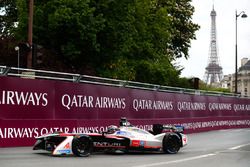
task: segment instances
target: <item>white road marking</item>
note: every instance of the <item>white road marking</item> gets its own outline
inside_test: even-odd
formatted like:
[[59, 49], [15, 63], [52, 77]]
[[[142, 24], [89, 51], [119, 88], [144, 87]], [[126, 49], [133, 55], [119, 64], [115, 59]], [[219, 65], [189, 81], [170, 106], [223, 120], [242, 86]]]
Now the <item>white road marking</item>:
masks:
[[178, 160], [170, 161], [161, 162], [149, 164], [146, 164], [135, 166], [132, 167], [150, 167], [164, 165], [170, 164], [183, 162], [188, 161], [199, 159], [208, 157], [216, 155], [217, 154], [212, 153], [211, 154], [207, 154], [198, 156], [191, 157]]
[[[145, 164], [133, 166], [131, 167], [151, 167], [165, 165], [177, 163], [188, 161], [204, 158], [214, 156], [220, 153], [221, 152], [223, 151], [219, 151], [219, 152], [207, 154], [202, 155], [198, 156], [191, 157], [178, 160], [170, 161], [159, 162], [157, 163]], [[250, 143], [245, 144], [241, 145], [240, 145], [229, 148], [227, 149], [232, 150], [236, 150], [240, 148], [245, 146], [250, 145]]]
[[229, 148], [229, 150], [236, 150], [240, 148], [245, 146], [250, 145], [250, 143], [246, 143], [248, 144], [245, 144], [233, 147]]

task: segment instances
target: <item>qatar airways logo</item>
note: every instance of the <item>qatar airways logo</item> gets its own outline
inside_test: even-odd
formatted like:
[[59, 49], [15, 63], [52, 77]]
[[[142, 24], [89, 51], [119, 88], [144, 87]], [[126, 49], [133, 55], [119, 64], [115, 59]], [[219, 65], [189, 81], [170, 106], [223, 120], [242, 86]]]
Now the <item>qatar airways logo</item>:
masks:
[[61, 99], [61, 102], [62, 106], [69, 110], [70, 110], [73, 108], [101, 108], [120, 109], [125, 109], [126, 107], [126, 99], [124, 98], [114, 97], [116, 98], [110, 97], [97, 97], [82, 95], [74, 95], [64, 94]]
[[16, 91], [12, 91], [4, 90], [0, 92], [0, 105], [15, 105], [32, 106], [47, 106], [48, 104], [48, 98], [47, 100], [48, 93], [29, 92], [25, 92], [21, 91], [22, 92]]

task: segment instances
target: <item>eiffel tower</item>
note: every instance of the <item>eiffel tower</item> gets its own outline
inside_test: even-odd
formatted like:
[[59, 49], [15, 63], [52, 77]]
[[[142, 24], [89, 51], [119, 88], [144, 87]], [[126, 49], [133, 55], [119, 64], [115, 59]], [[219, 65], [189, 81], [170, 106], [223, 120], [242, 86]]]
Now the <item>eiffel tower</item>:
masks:
[[219, 58], [217, 54], [217, 48], [216, 29], [216, 12], [214, 9], [214, 5], [213, 8], [210, 14], [211, 18], [211, 29], [210, 40], [209, 55], [207, 67], [204, 69], [206, 70], [205, 73], [204, 80], [207, 84], [211, 85], [218, 86], [223, 77], [222, 68], [220, 65], [219, 60]]

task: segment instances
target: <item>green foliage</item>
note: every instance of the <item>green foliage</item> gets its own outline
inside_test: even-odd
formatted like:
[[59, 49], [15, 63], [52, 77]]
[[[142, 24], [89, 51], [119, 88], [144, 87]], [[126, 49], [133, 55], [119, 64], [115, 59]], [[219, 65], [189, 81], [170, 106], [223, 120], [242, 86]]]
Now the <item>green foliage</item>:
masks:
[[143, 60], [137, 65], [136, 72], [136, 80], [143, 82], [156, 84], [165, 85], [176, 85], [176, 83], [178, 79], [178, 74], [176, 70], [172, 67], [167, 67], [172, 64], [168, 64], [160, 62], [156, 62], [152, 63], [147, 61], [143, 61]]
[[[192, 39], [195, 39], [195, 32], [200, 27], [193, 23], [191, 19], [194, 9], [190, 4], [191, 0], [121, 0], [47, 0], [45, 1], [35, 1], [34, 10], [33, 42], [42, 45], [46, 48], [53, 50], [71, 67], [73, 67], [77, 70], [87, 72], [87, 70], [92, 71], [92, 73], [100, 76], [121, 79], [152, 83], [164, 85], [177, 86], [187, 83], [185, 79], [180, 79], [179, 75], [182, 70], [171, 63], [178, 58], [183, 57], [188, 58], [188, 50]], [[17, 19], [19, 24], [15, 32], [15, 37], [19, 40], [27, 40], [28, 6], [27, 0], [17, 0], [12, 2], [12, 6], [17, 5], [18, 16]]]
[[18, 20], [18, 26], [15, 30], [15, 36], [17, 40], [22, 41], [27, 41], [27, 36], [28, 32], [27, 34], [28, 28], [28, 10], [29, 12], [28, 6], [28, 2], [24, 0], [17, 0], [16, 2], [18, 13], [17, 22]]
[[13, 35], [13, 31], [15, 27], [17, 20], [17, 13], [16, 4], [16, 0], [2, 0], [0, 4], [0, 35], [1, 39], [14, 36]]
[[177, 84], [173, 86], [179, 87], [192, 89], [196, 88], [194, 86], [193, 78], [188, 78], [182, 77], [184, 78], [179, 78], [176, 83]]
[[80, 68], [88, 63], [89, 64], [95, 64], [96, 54], [99, 50], [99, 46], [96, 35], [102, 29], [104, 21], [101, 14], [99, 15], [95, 15], [95, 7], [91, 7], [89, 0], [73, 0], [75, 1], [67, 0], [50, 0], [46, 2], [37, 2], [35, 7], [34, 26], [34, 41], [38, 43], [43, 45], [48, 48], [52, 48], [58, 52], [62, 58], [67, 60], [70, 65], [77, 67], [75, 68]]
[[[166, 85], [179, 85], [179, 81], [180, 69], [172, 65], [170, 62], [182, 56], [188, 57], [187, 52], [191, 39], [194, 39], [194, 33], [198, 28], [198, 26], [192, 23], [191, 20], [193, 9], [192, 5], [186, 5], [188, 12], [183, 12], [184, 7], [178, 11], [176, 6], [184, 4], [184, 1], [169, 1], [165, 3], [155, 0], [137, 0], [135, 1], [112, 1], [112, 3], [108, 3], [101, 9], [96, 11], [110, 11], [104, 13], [105, 23], [106, 25], [100, 33], [101, 37], [100, 40], [101, 52], [103, 55], [103, 63], [99, 68], [99, 73], [101, 76], [118, 78], [123, 79], [128, 79], [142, 82], [155, 83]], [[184, 17], [177, 19], [178, 14], [174, 12], [181, 13], [179, 15]], [[126, 73], [123, 71], [127, 68], [130, 72]], [[183, 16], [187, 15], [187, 19]], [[177, 11], [174, 11], [175, 7]], [[186, 31], [180, 29], [186, 29]]]
[[230, 93], [230, 92], [229, 88], [219, 88], [211, 85], [207, 85], [207, 84], [201, 81], [200, 84], [200, 89], [202, 90], [211, 91], [222, 92], [226, 93]]
[[231, 93], [230, 92], [229, 88], [213, 88], [209, 90], [214, 91], [227, 93]]

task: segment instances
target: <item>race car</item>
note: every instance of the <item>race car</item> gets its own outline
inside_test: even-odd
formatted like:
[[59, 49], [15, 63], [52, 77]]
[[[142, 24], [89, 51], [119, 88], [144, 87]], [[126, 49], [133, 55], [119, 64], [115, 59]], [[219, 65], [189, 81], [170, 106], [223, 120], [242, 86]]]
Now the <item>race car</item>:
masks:
[[57, 132], [55, 133], [43, 135], [36, 138], [36, 142], [32, 150], [43, 150], [50, 151], [54, 155], [73, 155], [83, 157], [89, 156], [93, 152], [105, 152], [124, 153], [137, 151], [142, 152], [150, 151], [151, 152], [155, 152], [155, 151], [164, 153], [175, 154], [179, 151], [181, 147], [187, 145], [187, 136], [183, 132], [184, 128], [181, 126], [170, 126], [159, 124], [154, 124], [152, 130], [148, 131], [138, 128], [132, 125], [128, 122], [126, 118], [121, 118], [119, 127], [113, 125], [109, 126], [105, 132], [96, 132], [81, 134], [77, 134]]

